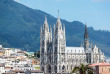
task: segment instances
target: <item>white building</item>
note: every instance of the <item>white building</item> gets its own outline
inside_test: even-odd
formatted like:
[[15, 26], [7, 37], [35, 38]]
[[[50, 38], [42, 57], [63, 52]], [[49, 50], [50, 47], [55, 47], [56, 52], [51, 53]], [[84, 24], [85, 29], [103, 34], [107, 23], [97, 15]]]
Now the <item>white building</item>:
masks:
[[40, 62], [41, 70], [45, 72], [44, 73], [48, 74], [51, 73], [58, 73], [67, 72], [65, 73], [71, 72], [71, 71], [73, 68], [81, 63], [85, 64], [89, 64], [103, 62], [104, 60], [104, 53], [102, 53], [100, 49], [96, 47], [96, 44], [93, 48], [92, 44], [89, 43], [89, 37], [87, 29], [87, 26], [85, 25], [84, 41], [84, 45], [80, 46], [82, 47], [66, 47], [66, 43], [65, 30], [65, 26], [64, 24], [62, 29], [62, 24], [60, 20], [59, 15], [56, 23], [56, 27], [54, 24], [53, 31], [53, 37], [52, 34], [52, 30], [51, 25], [49, 30], [49, 25], [48, 25], [46, 17], [45, 18], [44, 24], [42, 28], [41, 26], [40, 41]]
[[10, 56], [11, 52], [10, 48], [4, 48], [5, 50], [5, 54], [3, 55], [7, 56]]
[[5, 64], [0, 64], [0, 73], [4, 73], [5, 72], [4, 65]]

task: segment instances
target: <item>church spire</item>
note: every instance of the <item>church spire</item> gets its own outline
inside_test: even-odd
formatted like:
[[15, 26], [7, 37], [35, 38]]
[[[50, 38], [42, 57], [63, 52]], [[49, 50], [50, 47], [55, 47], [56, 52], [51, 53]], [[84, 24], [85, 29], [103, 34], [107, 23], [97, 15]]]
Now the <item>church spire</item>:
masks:
[[63, 23], [63, 27], [64, 39], [66, 39], [65, 36], [65, 25]]
[[44, 23], [47, 24], [47, 19], [45, 15], [45, 19]]
[[50, 40], [52, 43], [52, 29], [50, 24]]
[[87, 29], [87, 25], [85, 25], [85, 29], [84, 38], [84, 45], [85, 51], [88, 50], [89, 46], [89, 37]]
[[45, 15], [45, 19], [43, 27], [44, 30], [49, 31], [49, 26], [48, 25], [46, 16]]
[[62, 27], [59, 15], [59, 9], [58, 11], [58, 18], [56, 23], [56, 27], [62, 30]]
[[85, 29], [84, 38], [89, 38], [87, 27], [87, 25], [85, 25]]

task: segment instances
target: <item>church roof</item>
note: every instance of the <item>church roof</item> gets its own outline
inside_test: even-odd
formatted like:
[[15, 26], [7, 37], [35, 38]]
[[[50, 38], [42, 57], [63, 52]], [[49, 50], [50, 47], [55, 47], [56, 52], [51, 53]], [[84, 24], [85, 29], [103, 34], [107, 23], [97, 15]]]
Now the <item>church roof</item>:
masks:
[[66, 48], [65, 52], [68, 53], [84, 53], [84, 48], [82, 47], [66, 47]]

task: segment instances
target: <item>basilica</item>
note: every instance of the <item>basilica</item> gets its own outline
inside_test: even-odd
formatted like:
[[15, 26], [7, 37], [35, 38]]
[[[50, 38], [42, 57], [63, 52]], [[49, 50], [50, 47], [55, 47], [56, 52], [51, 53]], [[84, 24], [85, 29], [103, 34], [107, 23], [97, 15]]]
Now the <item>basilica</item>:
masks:
[[45, 16], [45, 20], [43, 25], [40, 30], [40, 63], [41, 69], [45, 74], [60, 73], [70, 73], [72, 69], [76, 66], [78, 66], [82, 63], [83, 64], [89, 64], [103, 62], [104, 60], [104, 53], [100, 52], [102, 51], [95, 45], [94, 47], [93, 45], [89, 43], [89, 37], [87, 29], [87, 25], [85, 25], [84, 42], [80, 47], [67, 47], [66, 44], [65, 30], [65, 26], [64, 23], [62, 27], [62, 23], [61, 23], [59, 15], [58, 14], [57, 22], [56, 20], [56, 25], [53, 26], [53, 33], [52, 31], [52, 27], [48, 25], [47, 19]]

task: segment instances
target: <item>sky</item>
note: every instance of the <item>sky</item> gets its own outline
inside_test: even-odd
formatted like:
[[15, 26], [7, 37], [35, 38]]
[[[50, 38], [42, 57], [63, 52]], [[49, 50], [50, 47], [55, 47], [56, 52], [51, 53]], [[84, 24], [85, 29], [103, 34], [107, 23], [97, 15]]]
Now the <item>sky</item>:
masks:
[[91, 26], [96, 30], [100, 30], [98, 29], [105, 30], [109, 30], [110, 32], [110, 0], [15, 0], [15, 1], [27, 6], [31, 8], [40, 10], [52, 15], [53, 16], [57, 18], [58, 16], [58, 11], [59, 9], [59, 14], [61, 19], [64, 19], [70, 22], [75, 21], [79, 21], [83, 23], [87, 23], [87, 27], [88, 25], [89, 27]]

